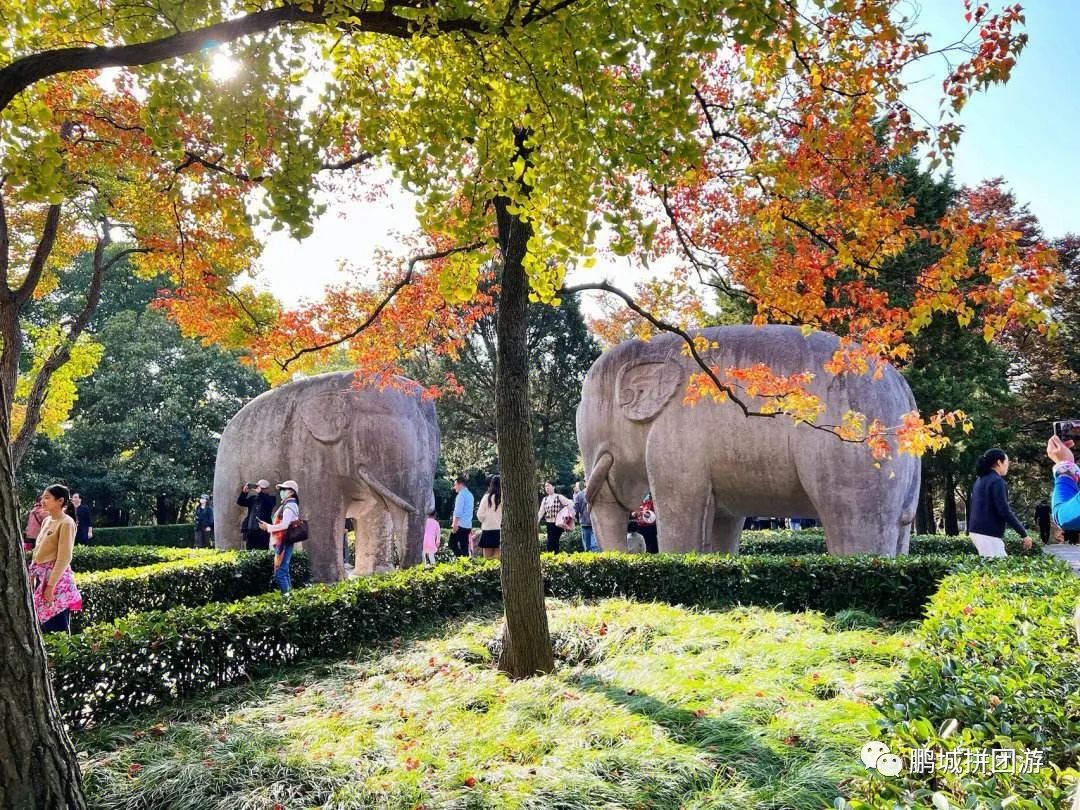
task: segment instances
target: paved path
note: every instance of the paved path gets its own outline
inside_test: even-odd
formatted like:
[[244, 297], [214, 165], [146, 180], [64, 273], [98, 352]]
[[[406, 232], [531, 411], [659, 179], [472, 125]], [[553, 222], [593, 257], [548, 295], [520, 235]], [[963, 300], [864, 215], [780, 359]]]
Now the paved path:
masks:
[[1043, 547], [1043, 553], [1053, 556], [1063, 560], [1068, 563], [1075, 573], [1080, 574], [1080, 545], [1058, 544], [1048, 544]]

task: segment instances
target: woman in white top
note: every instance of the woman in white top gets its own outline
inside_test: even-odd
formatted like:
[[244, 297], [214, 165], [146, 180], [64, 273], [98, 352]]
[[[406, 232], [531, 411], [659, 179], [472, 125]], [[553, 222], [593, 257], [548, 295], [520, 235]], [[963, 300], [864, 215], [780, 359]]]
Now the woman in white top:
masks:
[[502, 511], [501, 484], [501, 478], [497, 475], [490, 479], [488, 489], [478, 505], [477, 514], [481, 522], [481, 533], [478, 546], [485, 558], [492, 557], [497, 559], [500, 555], [500, 546]]
[[291, 560], [293, 552], [293, 544], [287, 541], [287, 530], [290, 524], [301, 517], [298, 496], [298, 484], [291, 478], [278, 485], [279, 495], [281, 502], [274, 514], [270, 523], [260, 520], [258, 524], [261, 530], [269, 533], [272, 537], [275, 551], [273, 580], [278, 586], [282, 594], [288, 594], [291, 590]]
[[564, 496], [555, 492], [553, 482], [544, 482], [545, 496], [540, 505], [537, 517], [537, 523], [545, 523], [547, 532], [547, 551], [555, 553], [559, 552], [559, 540], [565, 529], [556, 523], [559, 513], [568, 506], [573, 512], [573, 502]]

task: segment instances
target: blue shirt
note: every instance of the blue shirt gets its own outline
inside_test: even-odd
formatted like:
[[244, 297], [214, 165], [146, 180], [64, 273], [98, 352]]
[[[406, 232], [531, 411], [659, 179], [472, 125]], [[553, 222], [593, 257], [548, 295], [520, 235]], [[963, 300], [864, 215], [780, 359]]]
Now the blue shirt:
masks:
[[1057, 475], [1055, 478], [1052, 499], [1052, 513], [1055, 521], [1063, 530], [1074, 531], [1080, 529], [1080, 488], [1071, 475]]
[[472, 528], [474, 509], [474, 497], [470, 490], [466, 487], [462, 487], [455, 499], [453, 517], [458, 519], [458, 524], [459, 528]]

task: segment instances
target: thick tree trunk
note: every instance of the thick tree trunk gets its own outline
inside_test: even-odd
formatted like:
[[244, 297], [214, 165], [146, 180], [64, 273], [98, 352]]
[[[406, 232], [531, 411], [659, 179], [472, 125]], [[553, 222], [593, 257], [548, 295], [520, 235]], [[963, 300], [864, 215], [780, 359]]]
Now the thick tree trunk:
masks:
[[21, 536], [14, 493], [14, 467], [9, 449], [10, 429], [8, 419], [10, 403], [0, 399], [0, 810], [53, 810], [85, 807], [80, 773], [73, 747], [61, 723], [47, 668], [46, 655], [32, 607], [21, 546]]
[[960, 534], [958, 519], [956, 499], [955, 484], [951, 468], [947, 468], [945, 475], [945, 483], [943, 517], [945, 534], [949, 536], [956, 536]]
[[501, 578], [506, 620], [499, 668], [511, 677], [520, 678], [553, 671], [554, 664], [545, 606], [536, 527], [536, 493], [535, 462], [531, 431], [527, 343], [528, 283], [522, 263], [530, 230], [520, 219], [507, 211], [508, 200], [500, 198], [495, 203], [503, 262], [497, 321], [496, 416], [498, 448], [504, 503], [501, 542]]

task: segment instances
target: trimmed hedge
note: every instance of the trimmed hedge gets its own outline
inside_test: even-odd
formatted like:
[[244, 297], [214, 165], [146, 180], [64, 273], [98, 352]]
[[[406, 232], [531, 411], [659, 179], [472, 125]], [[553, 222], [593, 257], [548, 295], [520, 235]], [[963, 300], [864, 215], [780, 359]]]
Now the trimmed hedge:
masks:
[[736, 603], [783, 607], [788, 610], [818, 610], [829, 613], [854, 607], [887, 618], [904, 620], [917, 618], [940, 580], [957, 564], [956, 558], [937, 556], [886, 558], [817, 555], [805, 556], [655, 555], [629, 555], [614, 553], [567, 556], [545, 555], [545, 579], [548, 593], [557, 597], [605, 598], [619, 596], [684, 605], [719, 607]]
[[116, 569], [131, 568], [181, 560], [189, 560], [214, 557], [218, 552], [211, 549], [204, 549], [136, 546], [110, 546], [100, 547], [76, 545], [73, 551], [72, 568], [77, 578], [81, 580], [79, 575]]
[[[777, 531], [748, 531], [743, 533], [739, 554], [753, 555], [764, 554], [798, 555], [826, 553], [824, 534], [819, 530], [807, 530], [799, 531], [781, 530]], [[965, 536], [952, 537], [941, 535], [917, 535], [911, 539], [909, 555], [950, 555], [977, 556], [977, 550], [971, 540]], [[1035, 543], [1030, 551], [1024, 551], [1021, 540], [1014, 536], [1005, 539], [1006, 553], [1012, 556], [1037, 556], [1041, 553], [1039, 544]]]
[[88, 546], [161, 546], [189, 548], [194, 546], [194, 523], [176, 524], [94, 528], [93, 536]]
[[[1027, 774], [981, 771], [976, 774], [949, 774], [937, 769], [933, 775], [902, 774], [899, 779], [879, 780], [854, 793], [873, 796], [870, 803], [849, 799], [850, 808], [930, 807], [933, 792], [942, 792], [955, 806], [999, 808], [1007, 796], [1017, 796], [1013, 808], [1064, 808], [1080, 775], [1080, 654], [1071, 618], [1080, 600], [1080, 579], [1059, 561], [1045, 559], [1002, 564], [970, 563], [946, 578], [928, 605], [928, 615], [919, 628], [920, 652], [910, 660], [910, 673], [882, 703], [881, 737], [894, 753], [928, 748], [937, 752], [1015, 749], [1017, 763], [1024, 762], [1024, 751], [1037, 749], [1045, 753], [1042, 770]], [[944, 731], [954, 720], [958, 725], [952, 733]]]
[[[787, 530], [747, 530], [741, 534], [740, 555], [798, 555], [823, 554], [827, 552], [823, 530], [815, 528], [801, 531]], [[978, 551], [967, 536], [952, 537], [941, 535], [919, 535], [912, 538], [909, 555], [953, 555], [976, 556]], [[560, 552], [573, 553], [582, 551], [580, 528], [565, 533], [560, 537]], [[1011, 534], [1005, 538], [1006, 551], [1010, 555], [1036, 556], [1040, 553], [1039, 544], [1035, 544], [1031, 551], [1023, 551], [1021, 539]], [[542, 549], [546, 544], [546, 535], [542, 531], [538, 541]]]
[[464, 612], [478, 604], [495, 601], [499, 594], [499, 572], [497, 564], [465, 561], [456, 565], [420, 568], [373, 577], [356, 578], [330, 587], [311, 587], [294, 591], [287, 599], [276, 593], [252, 597], [229, 604], [211, 604], [129, 615], [110, 624], [96, 624], [79, 635], [51, 634], [45, 637], [54, 676], [54, 689], [64, 717], [75, 729], [113, 718], [123, 713], [220, 687], [287, 663], [344, 654], [364, 645], [397, 636], [417, 624]]
[[[129, 615], [110, 624], [95, 624], [80, 635], [51, 634], [47, 637], [57, 697], [66, 720], [76, 728], [116, 718], [118, 714], [223, 686], [283, 664], [344, 654], [359, 647], [395, 637], [418, 624], [458, 614], [500, 598], [499, 566], [494, 561], [462, 560], [455, 564], [399, 572], [299, 590], [286, 599], [274, 593], [231, 602]], [[898, 618], [916, 617], [940, 580], [957, 561], [938, 557], [892, 559], [815, 557], [811, 558], [639, 555], [616, 554], [564, 556], [544, 555], [546, 590], [554, 596], [596, 598], [617, 595], [691, 605], [721, 606], [737, 602], [831, 611], [855, 607]]]
[[[83, 597], [84, 609], [72, 615], [73, 630], [77, 632], [83, 628], [138, 612], [168, 609], [182, 605], [191, 606], [215, 602], [230, 602], [246, 597], [266, 593], [277, 587], [271, 581], [273, 558], [268, 552], [216, 552], [157, 564], [77, 575], [76, 581]], [[310, 574], [307, 557], [303, 552], [293, 556], [291, 572], [294, 585], [301, 586], [309, 582]]]

